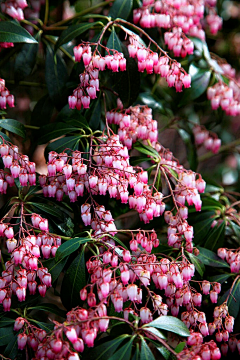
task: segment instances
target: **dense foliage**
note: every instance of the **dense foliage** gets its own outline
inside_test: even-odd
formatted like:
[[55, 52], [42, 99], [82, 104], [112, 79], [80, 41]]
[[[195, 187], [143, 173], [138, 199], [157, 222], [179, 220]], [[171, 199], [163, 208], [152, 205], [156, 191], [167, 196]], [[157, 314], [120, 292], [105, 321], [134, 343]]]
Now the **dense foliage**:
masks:
[[240, 15], [239, 4], [224, 0], [121, 0], [94, 1], [2, 0], [0, 18], [0, 222], [1, 252], [0, 305], [0, 357], [4, 359], [53, 359], [136, 360], [173, 359], [212, 360], [227, 356], [238, 358], [240, 351], [240, 260], [239, 241], [240, 233], [238, 169], [239, 165], [238, 148], [239, 144], [240, 86], [237, 76], [238, 37], [236, 20]]

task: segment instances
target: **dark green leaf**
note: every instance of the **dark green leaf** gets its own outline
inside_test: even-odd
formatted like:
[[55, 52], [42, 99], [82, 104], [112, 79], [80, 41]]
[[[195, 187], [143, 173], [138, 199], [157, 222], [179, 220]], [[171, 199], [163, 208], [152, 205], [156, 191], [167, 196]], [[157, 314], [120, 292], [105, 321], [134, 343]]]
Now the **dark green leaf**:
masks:
[[157, 346], [157, 349], [164, 358], [164, 359], [168, 360], [169, 359], [171, 355], [170, 351], [163, 346], [159, 346], [158, 348]]
[[163, 105], [162, 104], [159, 100], [149, 93], [147, 92], [143, 92], [145, 93], [140, 93], [139, 96], [140, 101], [145, 105], [146, 105], [154, 110], [155, 110], [158, 112], [163, 113], [165, 114], [166, 112]]
[[114, 339], [106, 342], [100, 345], [95, 347], [89, 354], [88, 358], [90, 359], [88, 360], [105, 360], [109, 358], [116, 350], [122, 342], [126, 339], [130, 337], [130, 335], [123, 334], [117, 338]]
[[180, 135], [186, 146], [187, 157], [190, 167], [195, 172], [198, 166], [198, 160], [197, 153], [195, 145], [195, 142], [193, 134], [190, 135], [188, 132], [183, 129], [178, 129], [178, 131]]
[[[196, 223], [193, 223], [194, 229], [194, 240], [195, 244], [200, 244], [200, 245], [204, 244], [205, 240], [205, 239], [211, 228], [212, 222], [215, 220], [209, 216], [205, 219]], [[190, 223], [191, 225], [191, 222]]]
[[[4, 133], [0, 131], [0, 135], [1, 137], [2, 136], [4, 140], [11, 142], [11, 139]], [[0, 144], [4, 143], [3, 142], [1, 138], [0, 136], [0, 138]]]
[[108, 358], [108, 360], [129, 360], [131, 359], [131, 355], [132, 351], [133, 341], [136, 336], [137, 335], [135, 335], [131, 337], [130, 341], [129, 341], [115, 352], [113, 355]]
[[55, 139], [63, 135], [65, 135], [72, 132], [76, 132], [80, 129], [67, 123], [53, 123], [44, 126], [40, 129], [39, 136], [38, 144], [44, 144], [53, 139]]
[[[169, 331], [177, 334], [181, 336], [186, 336], [186, 337], [190, 335], [190, 333], [188, 329], [184, 323], [180, 320], [179, 319], [172, 316], [161, 316], [149, 323], [146, 326], [150, 327], [154, 327], [160, 329]], [[143, 326], [144, 327], [145, 327], [145, 325]]]
[[6, 317], [1, 317], [0, 320], [0, 326], [1, 328], [9, 325], [13, 325], [15, 321], [16, 320]]
[[208, 278], [209, 281], [212, 282], [217, 282], [222, 283], [224, 282], [231, 277], [231, 276], [230, 272], [229, 274], [223, 273], [225, 274], [220, 274], [209, 277]]
[[205, 248], [210, 250], [215, 251], [219, 248], [223, 247], [224, 243], [225, 231], [225, 222], [223, 222], [219, 225], [221, 226], [215, 226], [207, 238], [207, 240], [204, 245]]
[[228, 310], [229, 314], [235, 318], [237, 317], [240, 309], [239, 305], [240, 301], [240, 277], [235, 283], [231, 291], [230, 297], [229, 294], [229, 289], [219, 300], [218, 305], [219, 305], [226, 301], [226, 300], [228, 296], [227, 306], [228, 304]]
[[144, 331], [148, 331], [147, 332], [152, 334], [156, 336], [166, 340], [166, 338], [164, 334], [157, 329], [153, 327], [144, 327]]
[[75, 258], [67, 270], [65, 274], [62, 282], [61, 291], [61, 297], [63, 305], [68, 309], [75, 307], [80, 304], [80, 297], [79, 292], [86, 285], [85, 264], [84, 248], [79, 255]]
[[13, 327], [8, 327], [4, 328], [0, 328], [0, 346], [1, 346], [5, 345], [9, 343], [9, 339], [14, 336], [13, 329]]
[[155, 358], [153, 354], [143, 337], [141, 337], [141, 345], [140, 360], [155, 360]]
[[49, 95], [56, 107], [61, 108], [62, 104], [66, 102], [66, 90], [64, 93], [64, 89], [68, 76], [66, 66], [62, 58], [57, 54], [54, 55], [54, 53], [50, 46], [48, 46], [47, 49], [45, 68], [45, 77]]
[[151, 160], [147, 157], [141, 156], [133, 156], [130, 158], [130, 162], [132, 166], [140, 165], [140, 163]]
[[35, 323], [36, 325], [47, 332], [47, 333], [53, 330], [54, 326], [54, 324], [52, 323], [46, 323], [38, 321], [34, 319], [31, 319], [31, 322]]
[[26, 203], [28, 204], [40, 210], [41, 210], [42, 213], [49, 214], [51, 215], [59, 218], [62, 215], [57, 206], [55, 206], [55, 209], [53, 206], [49, 205], [46, 203], [42, 204], [44, 203], [31, 202]]
[[31, 36], [29, 32], [19, 25], [17, 22], [13, 21], [1, 21], [0, 24], [0, 42], [24, 43], [37, 43], [37, 41]]
[[189, 255], [190, 260], [194, 265], [197, 271], [201, 277], [203, 276], [205, 271], [205, 267], [203, 263], [201, 263], [200, 259], [196, 256], [190, 253], [188, 253], [188, 257]]
[[80, 111], [76, 109], [70, 109], [68, 104], [64, 106], [59, 113], [56, 120], [58, 122], [64, 122], [68, 124], [69, 122], [72, 126], [76, 126], [82, 128], [88, 128], [89, 126], [87, 120], [82, 115]]
[[198, 247], [200, 253], [198, 256], [198, 258], [203, 264], [214, 267], [225, 267], [229, 268], [229, 265], [223, 260], [216, 255], [213, 251], [206, 249], [202, 247]]
[[[115, 31], [115, 29], [116, 28], [112, 27], [112, 31], [107, 43], [106, 47], [109, 49], [113, 49], [119, 51], [117, 52], [122, 52], [122, 48], [121, 43]], [[113, 55], [116, 53], [110, 50], [110, 54]], [[106, 52], [107, 54], [109, 53], [107, 52]]]
[[93, 101], [86, 113], [86, 118], [89, 119], [89, 124], [90, 128], [94, 131], [98, 129], [99, 127], [100, 122], [101, 118], [101, 95], [99, 95], [97, 100]]
[[40, 310], [52, 313], [60, 316], [64, 318], [66, 317], [66, 311], [63, 310], [58, 307], [57, 305], [49, 303], [44, 303], [31, 307], [28, 308], [28, 311], [33, 310]]
[[4, 356], [5, 356], [13, 360], [17, 358], [16, 357], [18, 353], [18, 346], [17, 342], [18, 338], [18, 334], [15, 334], [9, 338], [7, 345], [4, 351]]
[[158, 152], [152, 147], [139, 142], [137, 142], [134, 146], [134, 148], [138, 150], [138, 151], [146, 154], [147, 155], [154, 156], [156, 158], [160, 158], [160, 156]]
[[68, 148], [73, 150], [77, 149], [78, 144], [81, 137], [79, 136], [67, 136], [63, 138], [62, 138], [50, 143], [47, 147], [45, 151], [47, 153], [49, 153], [51, 151], [55, 151], [59, 153], [63, 151]]
[[65, 265], [68, 259], [68, 257], [66, 257], [62, 259], [55, 262], [55, 258], [50, 259], [45, 261], [44, 264], [44, 266], [46, 266], [51, 274], [52, 279], [52, 283], [53, 283], [57, 280]]
[[90, 238], [73, 238], [63, 243], [57, 250], [55, 258], [56, 260], [57, 261], [64, 258], [69, 255], [71, 254], [79, 248], [81, 244], [83, 244], [91, 240]]
[[54, 105], [48, 94], [44, 96], [37, 102], [37, 103], [34, 108], [31, 117], [31, 125], [33, 125], [37, 126], [41, 125], [41, 126], [49, 123], [51, 119], [54, 108]]
[[127, 19], [130, 13], [132, 8], [133, 0], [115, 0], [109, 12], [109, 16], [113, 18], [114, 19], [118, 18]]
[[20, 136], [23, 138], [25, 138], [26, 132], [23, 124], [16, 120], [10, 119], [1, 119], [0, 122], [0, 128], [2, 128]]
[[113, 81], [113, 88], [118, 94], [123, 103], [124, 107], [128, 107], [134, 103], [138, 96], [140, 88], [140, 74], [138, 70], [137, 64], [134, 59], [129, 57], [128, 53], [124, 53], [127, 60], [127, 64], [126, 71], [122, 71], [114, 73], [111, 73], [111, 77]]
[[176, 347], [174, 350], [176, 353], [180, 353], [184, 348], [186, 344], [186, 342], [180, 342]]
[[64, 30], [58, 39], [55, 46], [55, 51], [62, 45], [66, 43], [67, 43], [80, 35], [86, 31], [92, 28], [96, 25], [100, 25], [102, 23], [98, 22], [93, 22], [95, 23], [82, 23], [69, 26], [66, 30]]
[[18, 81], [22, 80], [29, 75], [30, 75], [36, 63], [36, 58], [38, 50], [38, 44], [24, 44], [21, 50], [18, 54], [15, 61], [14, 70], [15, 77], [16, 81]]
[[210, 70], [198, 69], [198, 71], [192, 78], [191, 84], [191, 88], [187, 89], [184, 90], [182, 99], [180, 101], [178, 106], [182, 106], [188, 103], [197, 98], [205, 92], [209, 84], [211, 75], [211, 71]]

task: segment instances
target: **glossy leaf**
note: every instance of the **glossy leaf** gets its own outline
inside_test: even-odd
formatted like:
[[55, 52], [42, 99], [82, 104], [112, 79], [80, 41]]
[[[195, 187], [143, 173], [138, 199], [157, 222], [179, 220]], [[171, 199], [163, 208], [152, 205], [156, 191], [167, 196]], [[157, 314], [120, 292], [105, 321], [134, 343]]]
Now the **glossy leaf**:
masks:
[[229, 268], [229, 266], [226, 262], [216, 255], [213, 251], [206, 249], [202, 247], [198, 247], [200, 253], [198, 256], [198, 258], [203, 264], [214, 267], [225, 267]]
[[[1, 135], [2, 136], [4, 140], [11, 142], [11, 139], [4, 133], [0, 131], [0, 137]], [[1, 136], [0, 138], [0, 144], [2, 144], [3, 143]]]
[[142, 336], [141, 339], [141, 345], [140, 360], [147, 360], [145, 359], [151, 360], [155, 360], [155, 358], [147, 343], [146, 342]]
[[139, 98], [140, 102], [141, 102], [145, 105], [146, 105], [154, 110], [155, 110], [160, 113], [164, 113], [165, 114], [166, 112], [163, 105], [159, 100], [149, 93], [147, 92], [143, 92], [145, 93], [140, 93]]
[[223, 273], [225, 274], [220, 274], [209, 277], [208, 278], [209, 281], [212, 282], [217, 282], [222, 283], [229, 279], [231, 276], [230, 272], [229, 274]]
[[16, 120], [10, 119], [1, 119], [0, 122], [0, 128], [2, 128], [10, 132], [20, 136], [20, 137], [25, 138], [26, 132], [25, 133], [25, 128], [23, 124]]
[[180, 342], [176, 347], [174, 350], [176, 353], [180, 353], [184, 348], [186, 345], [186, 343], [184, 342]]
[[37, 305], [28, 308], [28, 311], [33, 310], [40, 310], [52, 313], [60, 316], [64, 318], [66, 317], [66, 311], [63, 310], [58, 307], [57, 305], [49, 303], [43, 303], [38, 305]]
[[115, 352], [113, 355], [108, 358], [108, 360], [130, 360], [131, 358], [132, 351], [133, 341], [136, 336], [137, 335], [135, 335], [131, 337], [130, 341], [129, 341]]
[[90, 128], [94, 131], [98, 129], [101, 119], [102, 106], [101, 105], [101, 95], [99, 95], [97, 99], [94, 101], [92, 103], [86, 113], [86, 118], [89, 119], [89, 124]]
[[82, 128], [88, 128], [88, 123], [85, 117], [83, 116], [82, 115], [80, 111], [76, 109], [70, 109], [68, 104], [66, 104], [61, 110], [58, 115], [56, 119], [57, 122], [64, 122], [68, 124], [70, 123], [72, 125]]
[[102, 23], [98, 22], [93, 22], [95, 23], [82, 23], [69, 26], [67, 29], [62, 32], [56, 43], [55, 47], [55, 51], [61, 46], [64, 44], [68, 43], [70, 41], [79, 36], [86, 31], [93, 28], [95, 25], [99, 25]]
[[143, 326], [143, 327], [147, 326], [154, 327], [160, 329], [165, 330], [178, 334], [178, 335], [186, 337], [190, 335], [190, 333], [188, 329], [184, 323], [180, 320], [179, 319], [172, 316], [161, 316], [146, 325]]
[[18, 334], [15, 333], [15, 334], [8, 339], [8, 342], [6, 347], [4, 351], [4, 356], [13, 360], [16, 359], [18, 352], [18, 341], [17, 343], [18, 338]]
[[190, 253], [188, 253], [188, 255], [190, 259], [190, 261], [194, 264], [195, 268], [201, 277], [203, 276], [205, 271], [205, 267], [203, 263], [202, 263], [198, 257]]
[[24, 44], [21, 50], [18, 54], [15, 61], [14, 69], [14, 73], [16, 81], [18, 81], [22, 80], [29, 75], [30, 75], [36, 63], [36, 58], [38, 50], [38, 44]]
[[50, 123], [54, 108], [54, 105], [48, 94], [40, 98], [40, 99], [35, 106], [32, 113], [31, 118], [31, 125], [37, 126], [41, 125], [42, 126], [46, 124]]
[[66, 66], [62, 58], [57, 54], [55, 54], [49, 45], [47, 48], [46, 60], [45, 65], [45, 76], [48, 92], [51, 99], [57, 108], [61, 108], [63, 103], [67, 100], [66, 92], [64, 92], [64, 88], [68, 77]]
[[79, 293], [82, 288], [86, 285], [86, 277], [84, 249], [78, 254], [69, 267], [66, 272], [63, 279], [61, 289], [61, 297], [63, 305], [68, 309], [72, 309], [72, 308], [77, 306], [80, 302], [80, 298]]
[[56, 261], [55, 262], [55, 258], [49, 259], [45, 261], [44, 262], [44, 266], [48, 268], [48, 269], [51, 274], [52, 280], [53, 285], [54, 283], [58, 278], [60, 274], [63, 270], [65, 265], [66, 265], [68, 258], [69, 257], [66, 257], [60, 260]]
[[[122, 52], [122, 48], [121, 43], [115, 31], [115, 29], [113, 26], [112, 29], [111, 34], [109, 38], [106, 46], [107, 48], [117, 50], [118, 52]], [[116, 53], [110, 50], [110, 54], [113, 55]], [[107, 50], [106, 53], [107, 54], [108, 54]]]
[[79, 248], [81, 244], [83, 244], [91, 240], [90, 238], [73, 238], [63, 243], [57, 250], [55, 257], [56, 261], [62, 259], [71, 254]]
[[47, 333], [53, 330], [54, 326], [54, 324], [52, 323], [47, 323], [43, 322], [33, 319], [31, 319], [31, 323], [32, 322], [42, 329], [46, 331]]
[[179, 106], [183, 106], [199, 97], [201, 95], [205, 92], [209, 84], [211, 76], [211, 72], [210, 70], [198, 69], [198, 71], [192, 78], [191, 84], [191, 88], [187, 89], [184, 90], [182, 99], [179, 103]]
[[4, 328], [0, 328], [0, 346], [7, 345], [9, 343], [9, 339], [14, 336], [13, 329], [13, 327], [6, 327]]
[[31, 202], [26, 203], [40, 210], [42, 213], [49, 214], [51, 215], [59, 218], [61, 214], [57, 206], [53, 207], [52, 206], [47, 204], [48, 203]]
[[114, 19], [118, 18], [127, 19], [130, 13], [132, 8], [133, 0], [115, 0], [109, 12], [109, 16], [113, 18]]
[[6, 317], [1, 317], [0, 320], [0, 326], [1, 328], [4, 327], [11, 325], [13, 325], [15, 321], [16, 320]]
[[211, 232], [210, 231], [208, 238], [207, 236], [207, 240], [204, 245], [206, 249], [213, 250], [211, 251], [216, 251], [217, 249], [222, 247], [224, 243], [225, 231], [225, 221], [218, 226], [215, 226]]
[[150, 327], [145, 326], [147, 327], [144, 327], [144, 331], [156, 336], [166, 340], [166, 338], [164, 334], [160, 331], [154, 327], [148, 326]]
[[67, 123], [54, 123], [46, 125], [40, 129], [39, 133], [39, 137], [38, 144], [44, 144], [53, 139], [55, 139], [63, 135], [70, 134], [68, 133], [79, 131], [79, 128], [71, 125]]
[[170, 358], [171, 354], [169, 350], [167, 350], [164, 346], [160, 346], [158, 347], [157, 348], [157, 349], [164, 358], [166, 360], [168, 360]]
[[197, 153], [195, 145], [195, 142], [193, 134], [190, 135], [188, 132], [183, 129], [179, 129], [178, 131], [181, 137], [185, 144], [186, 148], [187, 157], [190, 167], [193, 171], [196, 171], [198, 166], [198, 160]]
[[80, 136], [67, 136], [63, 138], [62, 138], [50, 143], [47, 147], [45, 151], [47, 153], [49, 153], [51, 151], [55, 151], [59, 153], [63, 151], [68, 148], [73, 150], [77, 149], [80, 138]]
[[122, 342], [128, 338], [130, 338], [130, 335], [128, 335], [124, 334], [112, 340], [106, 342], [100, 345], [95, 347], [88, 355], [89, 360], [104, 360], [109, 359], [109, 358], [116, 350]]
[[13, 21], [1, 21], [0, 24], [0, 42], [24, 43], [37, 43], [37, 41], [31, 36], [29, 32], [19, 25], [17, 22]]

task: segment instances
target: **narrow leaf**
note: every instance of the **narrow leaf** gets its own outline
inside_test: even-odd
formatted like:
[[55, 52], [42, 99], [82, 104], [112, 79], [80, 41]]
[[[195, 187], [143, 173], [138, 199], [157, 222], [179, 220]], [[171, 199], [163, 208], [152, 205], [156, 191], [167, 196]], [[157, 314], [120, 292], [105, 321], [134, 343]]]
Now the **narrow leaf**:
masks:
[[79, 248], [81, 244], [85, 243], [91, 240], [90, 238], [74, 238], [72, 239], [67, 241], [60, 246], [57, 250], [55, 258], [56, 260], [57, 261], [71, 254]]
[[161, 316], [146, 325], [149, 327], [154, 327], [160, 329], [169, 331], [177, 334], [181, 336], [185, 336], [186, 337], [190, 335], [190, 333], [188, 329], [184, 323], [180, 320], [179, 319], [172, 316]]
[[11, 338], [8, 339], [8, 342], [6, 347], [4, 351], [4, 356], [5, 356], [13, 360], [16, 359], [18, 352], [18, 334], [14, 334]]
[[194, 265], [197, 271], [201, 277], [203, 276], [205, 271], [205, 267], [203, 263], [201, 263], [200, 259], [196, 256], [190, 253], [188, 253], [188, 257], [189, 255], [190, 260]]
[[24, 43], [37, 43], [37, 41], [31, 36], [29, 32], [19, 25], [17, 22], [13, 21], [1, 21], [0, 24], [0, 42]]
[[68, 259], [68, 257], [66, 257], [62, 259], [55, 262], [55, 258], [44, 261], [44, 266], [48, 268], [48, 269], [51, 274], [52, 280], [53, 285], [54, 283], [58, 278], [64, 267]]
[[24, 44], [21, 50], [18, 54], [15, 61], [14, 69], [14, 73], [16, 81], [18, 81], [22, 80], [29, 75], [30, 75], [36, 63], [36, 58], [38, 50], [38, 44]]
[[133, 0], [115, 0], [109, 12], [109, 16], [113, 18], [114, 19], [118, 18], [127, 19], [131, 11], [133, 3]]
[[[112, 27], [112, 31], [107, 43], [107, 46], [105, 46], [109, 49], [113, 49], [119, 51], [117, 52], [122, 52], [122, 48], [121, 43], [115, 31], [115, 29], [116, 28]], [[115, 53], [116, 52], [110, 51], [110, 55], [114, 55]], [[106, 53], [108, 54], [107, 50]]]
[[219, 248], [223, 247], [224, 243], [225, 231], [225, 222], [222, 222], [220, 226], [215, 226], [207, 239], [207, 240], [204, 245], [205, 248], [210, 250], [215, 251]]
[[50, 143], [47, 147], [45, 151], [47, 153], [49, 153], [51, 151], [55, 151], [59, 153], [63, 151], [68, 148], [74, 150], [76, 150], [78, 146], [79, 141], [81, 137], [82, 136], [67, 136], [63, 138], [62, 138]]
[[124, 334], [113, 340], [108, 341], [94, 348], [89, 354], [89, 360], [105, 360], [109, 358], [116, 350], [122, 342], [126, 339], [130, 337], [130, 335], [128, 335]]
[[140, 360], [147, 360], [145, 359], [151, 360], [155, 360], [155, 358], [153, 354], [143, 337], [141, 337], [141, 345]]
[[223, 260], [216, 255], [213, 251], [206, 249], [202, 247], [198, 247], [200, 253], [198, 256], [198, 258], [203, 264], [214, 267], [224, 267], [229, 268], [229, 265]]
[[66, 317], [66, 311], [63, 310], [58, 307], [57, 305], [49, 303], [44, 303], [31, 307], [28, 308], [28, 311], [33, 310], [40, 310], [52, 313], [60, 316], [64, 318]]
[[44, 126], [40, 129], [39, 136], [38, 144], [44, 144], [53, 139], [55, 139], [63, 135], [70, 134], [68, 133], [79, 131], [79, 128], [66, 123], [53, 123]]
[[0, 328], [0, 346], [2, 346], [8, 344], [10, 338], [14, 336], [13, 329], [13, 327], [6, 327], [4, 328]]
[[20, 136], [25, 139], [25, 135], [26, 135], [25, 129], [23, 124], [16, 120], [10, 119], [1, 119], [0, 122], [0, 128], [2, 128], [8, 131]]

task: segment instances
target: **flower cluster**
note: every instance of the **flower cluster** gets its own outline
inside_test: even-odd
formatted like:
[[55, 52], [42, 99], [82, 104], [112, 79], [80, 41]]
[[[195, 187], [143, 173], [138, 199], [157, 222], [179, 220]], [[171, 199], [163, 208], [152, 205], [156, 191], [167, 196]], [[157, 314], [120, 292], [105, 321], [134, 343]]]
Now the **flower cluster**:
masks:
[[[108, 55], [104, 57], [99, 54], [92, 53], [91, 46], [84, 44], [80, 44], [74, 48], [75, 61], [80, 62], [82, 58], [85, 68], [84, 73], [80, 74], [80, 85], [74, 91], [72, 96], [69, 96], [68, 103], [69, 101], [69, 107], [73, 109], [76, 107], [79, 111], [83, 105], [83, 108], [89, 108], [90, 100], [96, 98], [96, 92], [99, 91], [99, 71], [104, 71], [106, 68], [114, 72], [122, 71], [126, 71], [126, 60], [122, 54], [115, 50], [107, 49]], [[110, 54], [110, 51], [114, 52], [114, 56]]]
[[177, 61], [173, 61], [172, 59], [165, 55], [159, 57], [157, 53], [152, 51], [148, 48], [145, 48], [136, 38], [130, 35], [128, 48], [129, 56], [133, 58], [137, 57], [138, 65], [138, 70], [143, 73], [145, 69], [148, 74], [154, 73], [159, 74], [165, 78], [167, 82], [169, 87], [175, 87], [177, 92], [181, 92], [183, 86], [188, 89], [191, 85], [191, 77], [185, 71]]
[[24, 15], [23, 11], [27, 6], [28, 8], [28, 4], [26, 0], [7, 0], [3, 2], [1, 2], [1, 10], [4, 14], [5, 13], [15, 19], [19, 20], [19, 21], [24, 19]]
[[[51, 286], [51, 274], [43, 266], [39, 259], [42, 253], [43, 259], [47, 259], [51, 256], [55, 256], [57, 249], [61, 244], [61, 238], [55, 235], [51, 235], [48, 231], [48, 221], [37, 214], [31, 214], [32, 225], [27, 223], [26, 218], [28, 215], [23, 212], [23, 208], [21, 208], [21, 213], [19, 217], [19, 228], [18, 232], [14, 234], [14, 228], [6, 221], [8, 216], [0, 222], [0, 236], [6, 238], [6, 246], [12, 258], [4, 264], [6, 268], [2, 273], [0, 280], [0, 301], [3, 305], [4, 311], [10, 311], [11, 301], [12, 294], [17, 296], [20, 302], [25, 300], [27, 287], [30, 295], [35, 295], [37, 288], [40, 295], [45, 296], [47, 288]], [[34, 229], [41, 229], [40, 233], [36, 234]], [[15, 210], [16, 204], [11, 210]], [[37, 283], [37, 277], [40, 281]]]
[[5, 80], [0, 78], [0, 109], [6, 109], [6, 105], [8, 105], [10, 107], [14, 107], [14, 96], [10, 94], [9, 90], [5, 87]]
[[216, 343], [212, 340], [203, 344], [203, 339], [199, 333], [192, 333], [189, 338], [188, 345], [192, 347], [185, 349], [177, 355], [177, 359], [180, 360], [209, 360], [207, 359], [217, 360], [221, 358], [221, 353]]
[[206, 150], [212, 151], [214, 154], [218, 153], [219, 150], [221, 145], [221, 139], [217, 137], [218, 136], [214, 133], [210, 132], [203, 126], [196, 125], [195, 127], [194, 125], [193, 132], [194, 136], [196, 145], [202, 145], [204, 146]]
[[226, 260], [230, 267], [232, 273], [238, 273], [240, 270], [240, 253], [239, 249], [235, 250], [229, 250], [225, 248], [219, 248], [217, 252], [218, 255], [221, 259]]
[[0, 145], [0, 154], [5, 170], [0, 170], [0, 193], [5, 194], [8, 186], [14, 186], [15, 184], [14, 179], [18, 178], [21, 186], [36, 185], [36, 181], [35, 164], [34, 162], [30, 162], [28, 156], [18, 153], [18, 147], [10, 144], [3, 140], [3, 144]]
[[188, 0], [170, 0], [166, 1], [158, 0], [146, 0], [142, 2], [142, 7], [134, 10], [133, 15], [133, 19], [134, 23], [139, 25], [144, 28], [150, 28], [157, 27], [169, 30], [164, 35], [164, 40], [170, 50], [173, 50], [175, 56], [180, 56], [184, 57], [193, 52], [193, 42], [185, 36], [185, 34], [193, 37], [197, 37], [205, 41], [205, 33], [202, 20], [204, 16], [204, 12], [208, 10], [208, 14], [206, 17], [206, 22], [210, 28], [210, 32], [214, 35], [222, 28], [222, 19], [216, 13], [216, 3], [205, 0], [198, 0], [194, 1]]
[[220, 81], [213, 86], [208, 88], [207, 93], [208, 100], [210, 100], [212, 109], [215, 110], [219, 108], [220, 107], [225, 111], [227, 115], [234, 116], [240, 115], [239, 87], [232, 81], [231, 80], [228, 86]]

